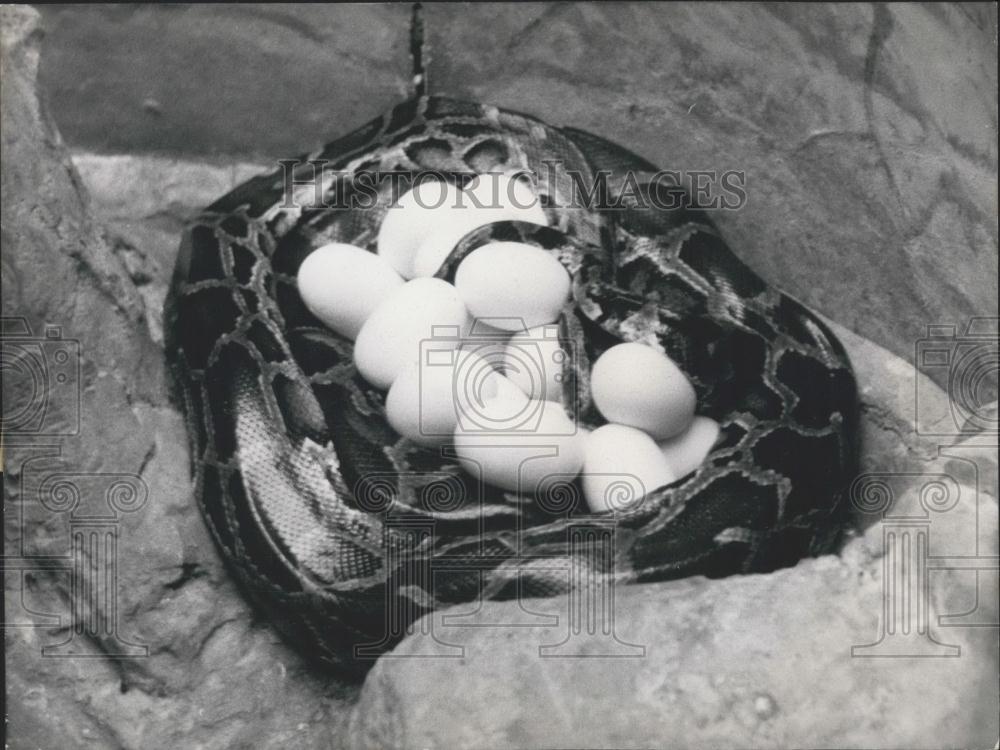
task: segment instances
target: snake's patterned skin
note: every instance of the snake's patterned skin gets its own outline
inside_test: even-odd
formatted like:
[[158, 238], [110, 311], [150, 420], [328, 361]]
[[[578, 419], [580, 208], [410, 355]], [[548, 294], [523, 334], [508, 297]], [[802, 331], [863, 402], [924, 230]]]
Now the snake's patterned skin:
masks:
[[[809, 310], [765, 284], [737, 259], [702, 212], [684, 208], [666, 211], [632, 202], [618, 211], [569, 207], [575, 186], [570, 169], [588, 186], [599, 170], [609, 170], [611, 193], [631, 175], [648, 192], [653, 165], [611, 143], [579, 130], [551, 127], [531, 117], [474, 103], [420, 95], [301, 161], [294, 178], [306, 184], [316, 169], [306, 159], [327, 161], [319, 173], [326, 207], [317, 206], [313, 184], [295, 185], [295, 200], [287, 200], [284, 170], [252, 179], [204, 210], [185, 235], [168, 304], [168, 349], [188, 414], [197, 495], [208, 525], [234, 575], [264, 612], [309, 658], [362, 674], [377, 654], [392, 647], [416, 617], [448, 603], [559, 593], [581, 577], [568, 571], [616, 582], [647, 582], [700, 574], [713, 577], [774, 569], [832, 549], [845, 525], [843, 491], [855, 469], [857, 404], [853, 372], [839, 341]], [[577, 482], [555, 481], [538, 501], [477, 485], [446, 452], [422, 449], [392, 432], [384, 416], [384, 395], [365, 384], [352, 365], [352, 344], [321, 326], [296, 295], [295, 276], [302, 259], [324, 242], [343, 241], [373, 250], [378, 228], [392, 197], [392, 183], [383, 184], [370, 208], [344, 208], [358, 172], [482, 172], [519, 169], [545, 176], [537, 183], [551, 226], [497, 222], [464, 237], [437, 275], [450, 280], [460, 257], [491, 239], [518, 239], [553, 252], [573, 277], [573, 295], [559, 322], [565, 352], [563, 403], [585, 426], [602, 423], [589, 398], [589, 366], [602, 351], [620, 341], [640, 341], [660, 349], [676, 360], [695, 385], [700, 411], [722, 424], [722, 438], [699, 470], [616, 514], [614, 555], [595, 558], [576, 554], [571, 531], [588, 523]]]

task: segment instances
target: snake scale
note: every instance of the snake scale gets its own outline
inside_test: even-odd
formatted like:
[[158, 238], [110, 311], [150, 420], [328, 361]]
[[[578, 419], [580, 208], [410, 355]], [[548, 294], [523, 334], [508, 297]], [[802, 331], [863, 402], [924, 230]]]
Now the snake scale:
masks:
[[[365, 643], [371, 657], [392, 647], [416, 618], [440, 606], [486, 598], [555, 595], [581, 580], [564, 572], [582, 566], [599, 579], [632, 583], [771, 570], [834, 548], [846, 524], [844, 493], [856, 465], [857, 393], [848, 357], [830, 330], [808, 309], [764, 283], [734, 255], [703, 211], [687, 206], [662, 211], [649, 203], [661, 186], [645, 178], [657, 171], [651, 163], [600, 137], [499, 108], [419, 93], [389, 112], [298, 162], [294, 200], [287, 199], [285, 170], [253, 178], [206, 208], [185, 233], [167, 306], [168, 352], [188, 417], [197, 498], [215, 541], [245, 593], [308, 659], [360, 674], [372, 664], [354, 648]], [[588, 396], [589, 367], [601, 352], [620, 341], [642, 341], [667, 353], [687, 373], [698, 395], [699, 411], [719, 421], [722, 436], [700, 469], [616, 515], [614, 555], [583, 556], [571, 542], [572, 530], [585, 523], [578, 482], [557, 482], [536, 502], [484, 486], [459, 471], [455, 459], [403, 440], [386, 425], [383, 394], [365, 385], [352, 364], [352, 343], [325, 329], [305, 308], [295, 289], [296, 270], [310, 251], [327, 242], [346, 242], [373, 250], [379, 224], [394, 196], [383, 184], [369, 207], [349, 205], [361, 173], [482, 173], [501, 169], [551, 175], [537, 184], [550, 227], [498, 221], [463, 237], [437, 275], [449, 280], [462, 256], [489, 240], [516, 239], [552, 252], [571, 274], [574, 290], [558, 324], [565, 357], [563, 403], [586, 426], [602, 423]], [[604, 171], [611, 191], [629, 181], [636, 188], [620, 208], [604, 209], [572, 205], [578, 181], [590, 184]], [[317, 205], [311, 179], [317, 174], [325, 205]]]

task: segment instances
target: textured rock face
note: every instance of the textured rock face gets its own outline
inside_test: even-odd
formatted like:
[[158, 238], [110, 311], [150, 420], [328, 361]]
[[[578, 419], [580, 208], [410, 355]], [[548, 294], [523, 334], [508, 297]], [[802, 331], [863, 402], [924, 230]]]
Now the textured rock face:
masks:
[[[996, 628], [944, 627], [936, 617], [971, 610], [982, 624], [996, 623], [996, 573], [981, 572], [976, 609], [975, 572], [947, 569], [931, 573], [932, 633], [942, 643], [962, 647], [958, 659], [851, 659], [850, 646], [878, 640], [883, 589], [882, 539], [887, 526], [880, 513], [858, 514], [868, 530], [843, 553], [769, 576], [621, 588], [619, 638], [648, 647], [642, 660], [538, 659], [537, 646], [561, 640], [561, 630], [434, 628], [444, 641], [467, 646], [461, 660], [389, 659], [377, 667], [348, 726], [343, 723], [357, 692], [313, 671], [257, 619], [231, 584], [193, 504], [182, 415], [168, 395], [162, 362], [160, 309], [184, 219], [274, 157], [290, 156], [383, 110], [406, 89], [405, 8], [359, 5], [325, 17], [315, 9], [109, 8], [44, 10], [51, 35], [41, 61], [53, 109], [72, 146], [165, 154], [69, 156], [34, 93], [39, 51], [33, 12], [3, 7], [3, 315], [21, 317], [37, 338], [50, 323], [80, 344], [80, 389], [52, 389], [43, 431], [5, 437], [5, 587], [6, 629], [8, 742], [12, 748], [334, 747], [773, 746], [991, 746], [996, 737]], [[995, 70], [977, 70], [994, 16], [977, 20], [978, 10], [890, 7], [891, 25], [865, 7], [748, 11], [543, 6], [429, 10], [438, 46], [433, 67], [442, 90], [492, 101], [615, 137], [666, 166], [748, 168], [747, 209], [719, 219], [736, 247], [760, 272], [908, 359], [913, 344], [898, 332], [995, 310], [996, 247], [993, 186], [972, 189], [995, 174]], [[953, 476], [963, 492], [956, 508], [932, 514], [931, 552], [938, 555], [996, 555], [996, 465], [973, 440], [939, 458], [939, 444], [915, 433], [913, 368], [878, 346], [838, 328], [860, 372], [868, 472], [887, 473], [897, 497], [913, 499], [934, 475]], [[85, 623], [91, 609], [72, 594], [72, 534], [85, 514], [110, 516], [105, 492], [123, 479], [146, 501], [112, 517], [118, 540], [117, 632], [71, 637], [73, 602]], [[79, 511], [52, 509], [51, 477], [65, 474], [82, 491]], [[957, 48], [974, 61], [942, 87], [943, 63]], [[31, 389], [4, 369], [4, 409]], [[887, 170], [896, 170], [904, 212], [889, 199]], [[925, 387], [945, 425], [950, 413], [939, 391]], [[471, 53], [513, 44], [506, 58]], [[71, 659], [43, 651], [68, 640]], [[216, 147], [229, 154], [221, 167], [205, 156]], [[503, 616], [510, 605], [490, 605], [482, 617]], [[415, 654], [420, 641], [407, 641], [397, 654]], [[869, 46], [878, 50], [867, 87]], [[57, 44], [73, 23], [82, 33]], [[531, 602], [536, 611], [565, 604]], [[874, 130], [866, 131], [870, 94]]]
[[[124, 241], [109, 239], [90, 216], [80, 178], [50, 122], [41, 113], [33, 84], [39, 44], [34, 11], [6, 6], [2, 12], [3, 315], [21, 319], [4, 324], [5, 520], [4, 567], [8, 742], [11, 748], [329, 747], [351, 690], [312, 673], [252, 613], [230, 582], [193, 503], [183, 418], [167, 396], [162, 352], [150, 333], [158, 328], [159, 307], [148, 308], [161, 294], [173, 259], [134, 251]], [[180, 195], [202, 202], [199, 186], [223, 193], [236, 174], [154, 164], [148, 168], [186, 183]], [[134, 180], [128, 185], [133, 215], [142, 216], [144, 189]], [[119, 172], [103, 184], [102, 205], [113, 205]], [[117, 539], [116, 555], [90, 545], [91, 533], [102, 543]], [[45, 339], [45, 324], [60, 324], [62, 340]], [[103, 572], [117, 573], [117, 586], [101, 586]], [[81, 548], [74, 553], [74, 535], [81, 534]], [[90, 572], [74, 575], [75, 561]], [[30, 369], [26, 363], [44, 363], [48, 369]], [[45, 403], [45, 412], [24, 407]], [[87, 592], [100, 596], [96, 609]], [[147, 296], [134, 278], [153, 291]], [[60, 350], [72, 357], [60, 364]]]
[[[998, 735], [996, 436], [928, 441], [907, 426], [914, 382], [912, 369], [876, 346], [838, 329], [854, 360], [864, 391], [865, 460], [854, 503], [866, 530], [848, 543], [839, 556], [825, 556], [773, 574], [617, 587], [612, 616], [594, 623], [612, 623], [616, 641], [574, 633], [569, 599], [525, 601], [523, 609], [559, 618], [553, 627], [480, 627], [492, 623], [525, 622], [525, 612], [515, 603], [486, 603], [462, 628], [454, 618], [471, 607], [438, 613], [374, 667], [349, 725], [352, 748], [399, 747], [413, 748], [626, 747], [712, 748], [717, 747], [989, 747]], [[916, 543], [925, 529], [931, 558], [912, 557], [892, 538]], [[919, 585], [927, 580], [926, 621], [917, 606], [924, 598], [892, 589], [893, 584]], [[928, 577], [893, 571], [918, 559], [931, 568]], [[884, 603], [913, 607], [890, 616], [887, 629]], [[431, 647], [455, 658], [425, 658]], [[928, 391], [941, 407], [947, 403], [943, 392]]]
[[[428, 5], [432, 91], [493, 103], [610, 137], [666, 169], [745, 171], [747, 205], [715, 217], [732, 245], [762, 277], [907, 360], [929, 324], [962, 324], [970, 315], [996, 315], [997, 230], [996, 7], [959, 5], [821, 5], [537, 4]], [[142, 150], [287, 158], [350, 130], [397, 102], [408, 85], [407, 6], [326, 7], [136, 6], [44, 10], [56, 44], [42, 66], [55, 114], [71, 143], [106, 152]]]

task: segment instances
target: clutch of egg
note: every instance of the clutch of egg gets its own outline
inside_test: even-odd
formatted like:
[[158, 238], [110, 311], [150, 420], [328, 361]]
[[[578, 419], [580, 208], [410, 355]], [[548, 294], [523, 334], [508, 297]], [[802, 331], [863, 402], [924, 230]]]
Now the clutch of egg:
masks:
[[435, 451], [447, 446], [463, 469], [488, 484], [525, 495], [540, 494], [555, 483], [573, 482], [578, 476], [588, 508], [596, 513], [626, 510], [648, 493], [696, 471], [718, 439], [719, 425], [705, 416], [695, 416], [696, 398], [692, 385], [674, 362], [656, 348], [638, 343], [621, 343], [603, 352], [592, 366], [590, 382], [592, 401], [608, 423], [591, 431], [575, 422], [562, 405], [562, 371], [568, 356], [558, 340], [558, 318], [570, 295], [570, 277], [558, 260], [538, 247], [516, 242], [492, 242], [475, 249], [457, 265], [454, 284], [433, 277], [462, 236], [491, 222], [515, 220], [545, 225], [548, 220], [528, 182], [500, 173], [480, 175], [464, 188], [437, 179], [420, 181], [388, 209], [377, 236], [377, 253], [337, 242], [317, 248], [301, 263], [297, 281], [304, 304], [324, 325], [354, 342], [354, 363], [361, 377], [374, 387], [388, 391], [385, 402], [387, 421], [400, 435]]

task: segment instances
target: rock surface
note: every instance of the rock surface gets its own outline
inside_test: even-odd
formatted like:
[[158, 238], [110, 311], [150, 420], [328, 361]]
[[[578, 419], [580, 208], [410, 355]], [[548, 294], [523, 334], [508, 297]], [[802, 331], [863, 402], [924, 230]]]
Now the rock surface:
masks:
[[162, 310], [173, 269], [180, 237], [186, 224], [197, 212], [240, 183], [266, 169], [265, 165], [238, 162], [227, 166], [214, 166], [178, 158], [123, 155], [107, 156], [84, 152], [74, 154], [73, 163], [90, 194], [91, 206], [108, 233], [111, 249], [122, 261], [129, 276], [145, 303], [146, 319], [154, 343], [163, 344]]
[[[941, 641], [963, 647], [960, 659], [851, 660], [849, 646], [877, 639], [881, 577], [879, 516], [843, 553], [769, 576], [623, 588], [621, 639], [648, 645], [647, 658], [620, 663], [537, 659], [540, 630], [448, 629], [448, 640], [468, 644], [465, 667], [456, 661], [388, 659], [375, 670], [359, 707], [344, 725], [357, 690], [315, 673], [250, 611], [226, 574], [192, 501], [183, 418], [169, 396], [162, 362], [160, 309], [184, 219], [272, 158], [295, 154], [376, 114], [406, 91], [405, 8], [390, 6], [340, 8], [122, 7], [44, 9], [51, 35], [41, 62], [51, 109], [77, 152], [72, 164], [34, 89], [39, 56], [37, 17], [24, 7], [3, 7], [3, 315], [21, 317], [37, 338], [52, 323], [80, 344], [80, 389], [52, 389], [43, 433], [5, 435], [5, 576], [8, 745], [12, 748], [116, 747], [145, 748], [464, 746], [467, 739], [492, 746], [617, 745], [992, 746], [995, 720], [996, 629], [936, 628]], [[870, 9], [734, 11], [537, 5], [515, 10], [504, 6], [429, 8], [437, 45], [433, 71], [441, 87], [610, 135], [627, 132], [635, 150], [668, 166], [747, 166], [751, 200], [745, 210], [719, 220], [746, 258], [769, 278], [909, 360], [913, 346], [908, 327], [995, 312], [996, 229], [983, 215], [995, 210], [995, 120], [974, 109], [995, 94], [995, 69], [976, 70], [995, 35], [995, 11], [889, 7], [889, 25]], [[980, 526], [971, 525], [969, 492], [955, 509], [935, 516], [932, 539], [949, 554], [995, 554], [996, 470], [988, 448], [966, 446], [946, 457], [914, 431], [912, 366], [839, 328], [863, 377], [868, 471], [902, 474], [945, 472], [968, 488], [979, 470]], [[119, 478], [146, 492], [141, 508], [117, 514], [118, 604], [116, 633], [72, 636], [71, 511], [52, 512], [38, 503], [44, 480], [64, 473], [81, 489], [86, 512], [108, 512], [104, 491]], [[934, 573], [934, 615], [972, 609], [972, 571]], [[901, 169], [905, 212], [875, 190], [891, 169]], [[957, 46], [975, 63], [940, 87], [944, 59]], [[29, 383], [10, 376], [4, 364], [4, 407], [28, 395]], [[980, 584], [983, 618], [996, 598], [995, 575]], [[920, 476], [892, 478], [898, 496], [912, 496]], [[600, 67], [580, 64], [589, 45], [609, 53]], [[68, 639], [75, 659], [41, 653]], [[924, 217], [928, 224], [895, 233], [906, 217]], [[872, 38], [878, 44], [873, 73], [864, 62]], [[483, 52], [506, 46], [505, 64]], [[78, 622], [92, 611], [78, 598]], [[871, 95], [873, 131], [864, 130]], [[604, 23], [606, 38], [585, 30]], [[847, 134], [809, 134], [828, 127]]]
[[[877, 347], [838, 327], [863, 384], [865, 460], [854, 503], [864, 527], [840, 552], [770, 574], [615, 587], [613, 615], [595, 624], [611, 623], [616, 641], [573, 633], [569, 599], [486, 602], [464, 628], [453, 619], [476, 607], [459, 607], [432, 615], [370, 673], [349, 725], [352, 748], [584, 748], [991, 747], [998, 736], [997, 458], [995, 433], [940, 441], [919, 437], [912, 428], [913, 368]], [[888, 599], [915, 609], [896, 618], [897, 637], [884, 632], [883, 601], [894, 578], [886, 575], [885, 535], [909, 529], [916, 545], [915, 523], [926, 525], [928, 541], [928, 633], [902, 643], [901, 626], [917, 629], [917, 598]], [[524, 609], [558, 618], [553, 626], [524, 626]], [[870, 657], [861, 647], [878, 642], [896, 658]], [[928, 391], [939, 407], [948, 404], [943, 391]], [[944, 496], [932, 496], [938, 480], [948, 487]], [[444, 652], [455, 658], [429, 658], [426, 654]], [[519, 621], [522, 627], [486, 626]]]
[[[160, 296], [172, 258], [124, 255], [90, 216], [87, 195], [58, 135], [39, 107], [33, 79], [38, 58], [37, 16], [28, 8], [6, 6], [0, 10], [3, 30], [2, 148], [3, 316], [21, 318], [19, 327], [5, 320], [4, 337], [32, 332], [42, 344], [11, 338], [4, 341], [5, 475], [4, 550], [7, 740], [9, 748], [138, 748], [331, 747], [337, 722], [355, 691], [311, 672], [249, 609], [227, 575], [193, 503], [183, 417], [168, 398], [162, 352], [150, 332], [156, 329], [160, 307], [149, 308], [134, 279], [138, 273]], [[86, 517], [103, 517], [98, 530], [117, 535], [117, 601], [104, 601], [96, 611], [73, 587], [72, 534], [96, 528]], [[231, 171], [208, 174], [191, 167], [173, 170], [187, 200], [203, 200], [198, 188], [221, 192]], [[63, 338], [78, 341], [80, 368], [58, 366], [52, 341], [45, 339], [45, 324], [59, 323]], [[67, 383], [49, 380], [41, 387], [12, 363], [20, 351], [22, 361], [46, 359], [52, 377], [67, 373]], [[44, 489], [55, 478], [79, 491], [78, 507], [55, 505], [62, 496]], [[105, 501], [116, 482], [126, 482], [137, 492], [134, 505]], [[128, 187], [134, 212], [144, 210], [145, 185], [132, 181]], [[22, 407], [45, 398], [48, 408], [40, 425]], [[98, 565], [101, 552], [85, 546], [78, 558], [84, 565]], [[117, 624], [117, 629], [88, 624], [95, 614]], [[112, 182], [97, 205], [113, 203]], [[152, 212], [149, 233], [159, 227]], [[154, 161], [142, 175], [160, 169]], [[97, 576], [77, 576], [86, 584]]]
[[[997, 93], [997, 10], [993, 5], [748, 5], [493, 3], [427, 5], [431, 90], [529, 112], [556, 125], [573, 125], [612, 138], [666, 169], [745, 171], [748, 202], [742, 210], [717, 212], [719, 226], [748, 263], [767, 280], [908, 361], [928, 324], [963, 324], [970, 315], [997, 315]], [[293, 156], [353, 129], [400, 100], [409, 86], [406, 5], [311, 6], [163, 6], [50, 7], [43, 10], [53, 40], [42, 71], [56, 117], [72, 145], [102, 152], [148, 151], [273, 160]]]

